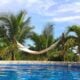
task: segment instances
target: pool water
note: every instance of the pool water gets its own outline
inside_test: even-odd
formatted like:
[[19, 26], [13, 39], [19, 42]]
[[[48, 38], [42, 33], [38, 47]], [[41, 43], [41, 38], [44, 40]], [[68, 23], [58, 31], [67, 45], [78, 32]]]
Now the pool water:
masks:
[[21, 65], [0, 65], [0, 80], [80, 80], [80, 67], [73, 67], [61, 66], [47, 65], [31, 65], [33, 64], [29, 65], [24, 64], [26, 65], [19, 64]]

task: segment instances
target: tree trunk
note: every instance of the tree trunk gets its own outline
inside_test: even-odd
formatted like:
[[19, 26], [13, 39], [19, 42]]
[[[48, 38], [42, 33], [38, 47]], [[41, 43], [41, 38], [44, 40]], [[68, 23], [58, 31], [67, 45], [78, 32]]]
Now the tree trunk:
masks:
[[78, 54], [80, 54], [80, 46], [78, 46]]
[[65, 62], [64, 56], [65, 58], [65, 37], [63, 32], [62, 34], [62, 49], [63, 59]]
[[11, 53], [11, 60], [15, 60], [15, 56], [13, 50]]
[[78, 46], [77, 52], [78, 56], [78, 60], [80, 61], [80, 46]]

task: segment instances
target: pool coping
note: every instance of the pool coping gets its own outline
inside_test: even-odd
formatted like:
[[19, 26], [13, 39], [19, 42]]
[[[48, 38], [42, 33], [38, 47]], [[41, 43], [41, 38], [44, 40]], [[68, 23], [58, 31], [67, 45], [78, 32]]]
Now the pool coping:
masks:
[[65, 61], [67, 62], [63, 61], [0, 61], [0, 64], [62, 64], [62, 65], [66, 64], [71, 65], [69, 64], [74, 65], [72, 64], [76, 65], [80, 65], [80, 62], [69, 62]]
[[80, 68], [80, 62], [72, 62], [58, 61], [26, 61], [22, 60], [24, 61], [20, 61], [16, 60], [18, 61], [14, 60], [16, 61], [0, 61], [0, 66], [14, 66], [23, 65], [21, 66], [25, 65], [23, 66], [30, 65], [34, 65], [32, 66], [38, 65], [43, 66], [41, 65], [48, 66], [57, 66], [55, 67], [59, 66], [63, 67], [67, 67]]

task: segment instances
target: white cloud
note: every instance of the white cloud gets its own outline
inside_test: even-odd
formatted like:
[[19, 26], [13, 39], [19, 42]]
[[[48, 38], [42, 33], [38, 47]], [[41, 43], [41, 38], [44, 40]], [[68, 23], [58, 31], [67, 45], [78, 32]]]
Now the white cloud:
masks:
[[[78, 1], [74, 2], [74, 1], [70, 3], [66, 3], [62, 4], [61, 3], [59, 4], [58, 2], [51, 0], [28, 0], [24, 3], [26, 3], [26, 8], [29, 12], [37, 14], [43, 16], [49, 16], [50, 18], [50, 16], [54, 17], [57, 16], [66, 15], [70, 14], [70, 15], [74, 14], [77, 15], [77, 13], [80, 13], [80, 1]], [[68, 0], [68, 1], [69, 1], [70, 0]]]
[[50, 7], [55, 5], [57, 3], [52, 0], [36, 0], [32, 1], [32, 0], [31, 1], [27, 0], [27, 4], [26, 7], [30, 12], [34, 13], [45, 16], [48, 12], [48, 10]]
[[[30, 12], [30, 13], [35, 13], [36, 14], [42, 15], [45, 16], [46, 15], [47, 16], [47, 15], [51, 15], [51, 13], [48, 11], [50, 9], [50, 7], [54, 6], [56, 3], [55, 1], [52, 0], [0, 0], [1, 3], [0, 3], [0, 9], [2, 10], [3, 9], [5, 10], [6, 9], [6, 7], [8, 7], [9, 10], [11, 10], [11, 8], [14, 8], [15, 9], [16, 6], [16, 10], [17, 8], [20, 8], [20, 9], [27, 9], [29, 13]], [[7, 4], [5, 5], [5, 4]], [[6, 5], [7, 5], [7, 6]]]
[[11, 0], [0, 0], [0, 6], [3, 6], [11, 2]]
[[59, 2], [55, 0], [56, 1], [52, 0], [0, 0], [0, 6], [5, 7], [6, 3], [8, 7], [9, 5], [10, 7], [11, 8], [10, 4], [11, 5], [13, 6], [11, 7], [15, 7], [16, 5], [16, 8], [20, 8], [18, 7], [25, 9], [26, 9], [31, 13], [40, 14], [38, 15], [47, 16], [56, 16], [66, 14], [70, 12], [76, 13], [80, 13], [80, 1], [78, 1], [74, 2], [74, 1], [70, 3], [68, 3], [65, 1], [69, 1], [70, 0], [66, 0], [64, 1], [67, 3], [59, 3]]
[[50, 21], [59, 22], [64, 22], [76, 20], [80, 20], [80, 16], [69, 16], [65, 17], [55, 17]]
[[[69, 3], [69, 0], [65, 0], [65, 3], [59, 3], [58, 1], [54, 0], [0, 0], [0, 10], [1, 8], [5, 10], [7, 9], [6, 6], [8, 6], [8, 9], [12, 10], [15, 9], [14, 7], [16, 6], [16, 11], [18, 7], [18, 9], [27, 9], [28, 11], [28, 12], [37, 14], [38, 15], [47, 16], [53, 18], [52, 20], [55, 21], [59, 22], [71, 20], [75, 20], [80, 19], [80, 16], [78, 16], [77, 17], [77, 13], [79, 15], [80, 11], [80, 1], [79, 0], [75, 1]], [[74, 16], [71, 15], [75, 14], [74, 15]], [[63, 17], [60, 17], [61, 16]]]
[[74, 3], [70, 3], [62, 5], [59, 7], [58, 11], [63, 13], [65, 12], [69, 13], [67, 12], [74, 12], [74, 13], [78, 11], [80, 11], [80, 2], [72, 2]]
[[17, 3], [21, 5], [26, 4], [27, 8], [29, 5], [29, 7], [33, 5], [33, 4], [38, 2], [38, 0], [15, 0]]
[[66, 3], [62, 4], [52, 0], [32, 0], [34, 1], [30, 0], [25, 1], [27, 2], [26, 7], [30, 12], [38, 14], [44, 16], [56, 16], [65, 14], [73, 12], [71, 13], [80, 13], [80, 1], [78, 2], [76, 1], [75, 3], [74, 1], [70, 3]]

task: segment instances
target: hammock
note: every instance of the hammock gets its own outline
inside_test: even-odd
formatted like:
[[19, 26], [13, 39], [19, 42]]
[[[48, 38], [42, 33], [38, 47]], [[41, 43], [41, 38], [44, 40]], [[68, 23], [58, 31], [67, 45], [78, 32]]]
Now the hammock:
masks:
[[30, 54], [42, 54], [52, 49], [54, 49], [59, 42], [60, 40], [56, 42], [49, 47], [45, 49], [38, 51], [34, 51], [29, 49], [17, 41], [16, 40], [18, 48], [18, 49], [22, 51], [26, 52]]

